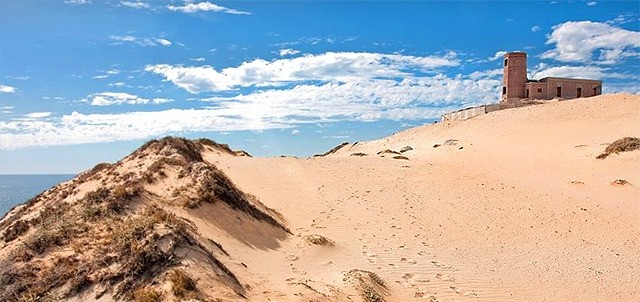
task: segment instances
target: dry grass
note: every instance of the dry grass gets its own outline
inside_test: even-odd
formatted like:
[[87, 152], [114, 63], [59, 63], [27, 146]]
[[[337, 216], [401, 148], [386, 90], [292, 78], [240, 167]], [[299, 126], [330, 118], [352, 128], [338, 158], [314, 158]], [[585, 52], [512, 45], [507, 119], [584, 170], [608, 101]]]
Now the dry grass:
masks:
[[387, 150], [383, 150], [376, 153], [379, 155], [390, 154], [398, 154], [399, 156], [400, 152], [399, 152], [388, 149], [385, 149]]
[[27, 222], [23, 220], [17, 220], [14, 224], [10, 226], [6, 229], [5, 230], [2, 235], [4, 242], [8, 242], [12, 241], [26, 232], [30, 227], [30, 223]]
[[323, 236], [315, 234], [311, 234], [313, 235], [307, 235], [302, 238], [309, 243], [314, 245], [331, 247], [335, 246], [335, 243], [331, 240]]
[[364, 301], [369, 302], [385, 302], [384, 295], [388, 288], [386, 284], [383, 279], [373, 272], [367, 271], [366, 270], [352, 269], [347, 275], [357, 281], [357, 287], [360, 291], [360, 294]]
[[395, 156], [394, 155], [393, 159], [405, 160], [409, 160], [409, 158], [405, 156], [399, 155]]
[[366, 156], [368, 155], [366, 153], [358, 152], [357, 153], [353, 153], [349, 155], [352, 156], [357, 156], [361, 157]]
[[613, 181], [609, 184], [616, 186], [620, 186], [631, 185], [627, 180], [622, 179], [618, 179]]
[[410, 146], [406, 146], [400, 149], [401, 154], [402, 153], [412, 150], [414, 149]]
[[149, 287], [145, 287], [139, 289], [134, 292], [133, 296], [133, 300], [136, 302], [158, 302], [162, 301], [162, 297], [163, 297], [162, 293], [155, 289]]
[[624, 137], [626, 138], [619, 139], [610, 144], [605, 150], [604, 152], [596, 157], [598, 159], [604, 159], [608, 156], [614, 153], [617, 154], [621, 152], [628, 152], [640, 149], [640, 138], [634, 137]]
[[167, 274], [168, 279], [172, 284], [172, 290], [173, 294], [179, 297], [186, 297], [189, 293], [197, 291], [196, 283], [184, 270], [180, 269], [174, 269]]
[[332, 154], [336, 152], [350, 143], [346, 142], [344, 142], [336, 146], [330, 150], [322, 154], [317, 154], [313, 156], [315, 157], [321, 157], [326, 156]]

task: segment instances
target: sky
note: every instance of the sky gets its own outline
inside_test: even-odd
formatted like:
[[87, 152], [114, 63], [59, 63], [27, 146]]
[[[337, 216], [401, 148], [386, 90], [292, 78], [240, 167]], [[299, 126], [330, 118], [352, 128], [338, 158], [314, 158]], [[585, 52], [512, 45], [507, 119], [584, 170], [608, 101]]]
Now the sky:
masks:
[[78, 173], [100, 162], [116, 162], [150, 139], [171, 135], [192, 138], [206, 137], [257, 156], [308, 156], [323, 152], [344, 141], [354, 142], [379, 138], [412, 127], [435, 122], [445, 112], [498, 101], [501, 89], [502, 57], [507, 51], [525, 51], [528, 55], [528, 77], [535, 79], [550, 76], [603, 79], [603, 93], [627, 92], [640, 94], [640, 5], [635, 1], [300, 1], [104, 0], [0, 0], [0, 174]]

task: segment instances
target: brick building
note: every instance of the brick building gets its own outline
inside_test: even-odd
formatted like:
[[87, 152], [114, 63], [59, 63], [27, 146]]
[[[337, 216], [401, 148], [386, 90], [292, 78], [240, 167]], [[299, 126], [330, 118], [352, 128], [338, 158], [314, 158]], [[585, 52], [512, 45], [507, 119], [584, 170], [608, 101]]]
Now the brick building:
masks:
[[517, 101], [523, 99], [546, 99], [561, 98], [566, 99], [595, 96], [602, 94], [602, 81], [585, 79], [577, 79], [553, 77], [546, 77], [539, 80], [532, 80], [527, 78], [527, 70], [526, 53], [522, 52], [511, 52], [504, 55], [503, 84], [501, 102], [506, 102]]

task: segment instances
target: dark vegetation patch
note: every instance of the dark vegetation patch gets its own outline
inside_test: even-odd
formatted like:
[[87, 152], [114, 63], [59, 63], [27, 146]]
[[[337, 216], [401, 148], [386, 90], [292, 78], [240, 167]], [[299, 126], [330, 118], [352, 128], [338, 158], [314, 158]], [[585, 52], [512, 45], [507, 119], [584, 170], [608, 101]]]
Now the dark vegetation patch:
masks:
[[400, 149], [401, 154], [402, 153], [412, 150], [414, 149], [410, 146], [406, 146]]
[[315, 157], [322, 157], [327, 156], [331, 154], [335, 153], [341, 149], [342, 148], [349, 144], [348, 142], [344, 142], [336, 146], [330, 150], [322, 154], [317, 154], [313, 156]]
[[347, 276], [354, 279], [356, 282], [356, 288], [358, 289], [363, 300], [367, 302], [382, 302], [386, 301], [384, 297], [388, 291], [388, 287], [382, 278], [377, 275], [376, 273], [364, 270], [354, 269], [347, 273]]
[[172, 284], [172, 291], [175, 296], [183, 298], [192, 298], [190, 294], [197, 291], [196, 281], [191, 278], [184, 270], [180, 269], [174, 269], [167, 274], [168, 279]]
[[393, 159], [405, 160], [409, 160], [409, 158], [405, 156], [399, 155], [395, 155], [397, 156], [393, 156]]
[[609, 184], [616, 186], [620, 186], [631, 185], [627, 180], [622, 179], [618, 179], [613, 181]]
[[376, 153], [379, 155], [392, 154], [400, 154], [400, 152], [395, 151], [388, 149], [383, 150]]
[[349, 155], [352, 156], [356, 156], [360, 157], [367, 156], [367, 154], [366, 153], [358, 152], [357, 153], [353, 153]]
[[313, 235], [307, 235], [302, 238], [309, 243], [314, 245], [331, 247], [335, 246], [335, 243], [331, 240], [323, 236], [315, 234], [311, 234]]
[[615, 141], [605, 148], [604, 152], [596, 157], [598, 159], [604, 159], [613, 153], [617, 154], [621, 152], [628, 152], [640, 149], [640, 138], [634, 137], [624, 137], [626, 138], [619, 139]]

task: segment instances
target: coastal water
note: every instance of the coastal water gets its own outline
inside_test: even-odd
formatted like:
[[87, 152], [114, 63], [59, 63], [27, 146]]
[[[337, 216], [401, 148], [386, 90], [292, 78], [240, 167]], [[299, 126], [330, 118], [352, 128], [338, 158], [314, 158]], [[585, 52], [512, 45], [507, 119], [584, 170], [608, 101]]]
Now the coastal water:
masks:
[[76, 175], [62, 174], [48, 174], [44, 175], [0, 175], [0, 217], [2, 217], [12, 208], [16, 205], [23, 203], [42, 192], [58, 184], [58, 183], [66, 181], [74, 177]]

